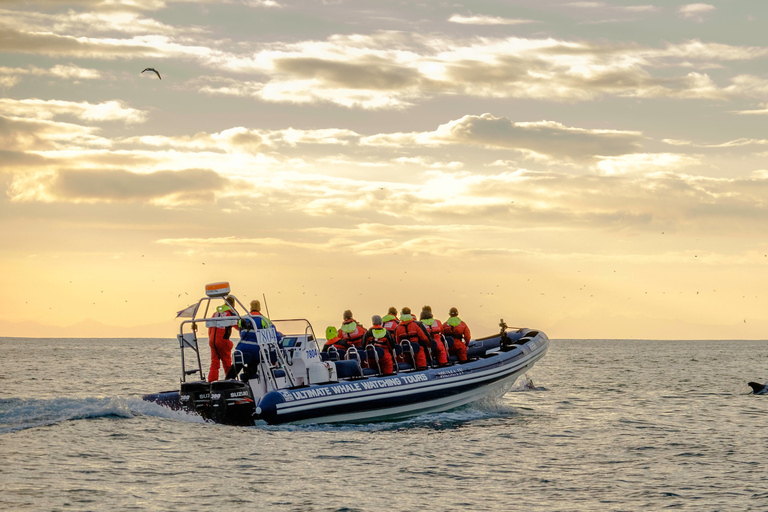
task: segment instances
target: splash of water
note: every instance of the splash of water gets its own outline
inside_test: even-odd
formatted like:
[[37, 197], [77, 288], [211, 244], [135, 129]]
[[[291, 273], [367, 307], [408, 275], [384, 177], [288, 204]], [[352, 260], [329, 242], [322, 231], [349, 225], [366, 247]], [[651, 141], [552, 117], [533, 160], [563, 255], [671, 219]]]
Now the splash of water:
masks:
[[118, 418], [129, 418], [137, 416], [152, 416], [194, 422], [204, 422], [199, 416], [181, 411], [174, 411], [137, 398], [111, 397], [101, 398], [90, 397], [86, 398], [24, 399], [0, 399], [0, 434], [27, 429], [53, 425], [69, 421], [109, 417]]

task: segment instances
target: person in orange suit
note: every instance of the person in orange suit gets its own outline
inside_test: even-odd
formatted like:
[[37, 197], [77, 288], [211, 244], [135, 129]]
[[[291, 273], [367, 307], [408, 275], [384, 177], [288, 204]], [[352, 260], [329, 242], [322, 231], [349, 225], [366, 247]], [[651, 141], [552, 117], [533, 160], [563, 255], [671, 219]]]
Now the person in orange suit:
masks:
[[[220, 364], [223, 367], [225, 375], [229, 372], [232, 362], [231, 352], [233, 347], [233, 343], [230, 338], [233, 325], [217, 327], [209, 327], [208, 331], [209, 339], [209, 345], [211, 349], [211, 364], [208, 376], [208, 382], [212, 382], [218, 380]], [[212, 315], [216, 318], [234, 316], [234, 298], [230, 296], [225, 299], [226, 303], [217, 307], [217, 311]], [[232, 323], [236, 325], [237, 321]]]
[[363, 326], [354, 319], [351, 310], [345, 310], [343, 314], [343, 323], [341, 327], [338, 331], [339, 336], [343, 342], [358, 349], [360, 349], [362, 345], [362, 339], [365, 334], [366, 330]]
[[383, 326], [390, 334], [394, 337], [396, 329], [400, 322], [399, 318], [397, 316], [397, 311], [395, 307], [389, 307], [387, 315], [382, 318]]
[[450, 337], [453, 339], [453, 344], [449, 349], [449, 353], [456, 356], [459, 362], [462, 363], [467, 361], [467, 348], [471, 339], [471, 334], [467, 324], [458, 317], [458, 308], [452, 307], [449, 311], [450, 318], [443, 324], [443, 333], [447, 338]]
[[349, 346], [343, 343], [336, 327], [332, 326], [328, 326], [326, 329], [326, 341], [321, 351], [324, 352], [328, 352], [331, 347], [335, 346], [337, 350], [346, 350]]
[[431, 341], [425, 327], [419, 323], [411, 313], [410, 308], [404, 307], [401, 311], [400, 323], [396, 330], [396, 343], [401, 343], [401, 341], [406, 340], [412, 343], [418, 343], [421, 349], [415, 355], [415, 365], [418, 370], [427, 369], [426, 349], [431, 346]]
[[448, 365], [448, 354], [443, 339], [443, 327], [441, 321], [434, 318], [432, 311], [430, 306], [424, 306], [420, 315], [420, 321], [425, 327], [428, 333], [435, 343], [433, 344], [435, 357], [439, 366], [444, 366]]
[[[392, 336], [382, 324], [382, 318], [378, 315], [372, 316], [372, 327], [366, 331], [363, 340], [363, 347], [370, 345], [383, 349], [383, 354], [379, 357], [378, 361], [380, 373], [384, 375], [392, 375], [394, 372], [392, 353], [394, 349], [394, 339]], [[370, 357], [369, 359], [369, 367], [372, 367]]]

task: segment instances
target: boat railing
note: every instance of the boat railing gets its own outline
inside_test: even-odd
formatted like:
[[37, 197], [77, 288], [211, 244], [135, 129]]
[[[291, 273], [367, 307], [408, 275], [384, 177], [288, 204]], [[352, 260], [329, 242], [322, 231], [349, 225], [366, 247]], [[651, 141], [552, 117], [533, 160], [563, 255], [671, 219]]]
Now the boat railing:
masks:
[[[181, 382], [186, 382], [187, 376], [198, 373], [200, 380], [204, 380], [205, 376], [203, 373], [196, 333], [196, 329], [191, 331], [186, 333], [182, 332], [177, 336], [180, 345], [182, 370]], [[197, 360], [197, 368], [193, 368], [187, 371], [185, 356], [185, 349], [189, 349], [193, 351]]]
[[[295, 386], [295, 379], [288, 366], [284, 351], [278, 342], [276, 336], [263, 336], [268, 332], [274, 333], [275, 329], [258, 329], [254, 318], [248, 314], [239, 314], [236, 306], [231, 308], [233, 315], [229, 317], [219, 317], [208, 314], [211, 308], [212, 301], [217, 298], [227, 304], [223, 297], [205, 297], [200, 299], [194, 308], [190, 307], [191, 318], [181, 322], [179, 334], [177, 336], [180, 344], [182, 369], [181, 382], [186, 382], [187, 376], [197, 373], [201, 380], [205, 380], [197, 337], [198, 323], [202, 323], [208, 327], [217, 327], [242, 325], [242, 322], [249, 322], [255, 333], [263, 335], [259, 341], [261, 360], [259, 364], [263, 365], [264, 373], [273, 389], [277, 389], [279, 386], [276, 381], [275, 370], [283, 370], [287, 380], [291, 386]], [[185, 352], [188, 348], [194, 351], [197, 361], [197, 368], [187, 370], [187, 363]], [[236, 304], [244, 311], [248, 311], [244, 304], [235, 296], [230, 294]], [[271, 353], [277, 354], [273, 364]], [[197, 315], [202, 309], [202, 316]], [[311, 324], [307, 330], [312, 331]]]

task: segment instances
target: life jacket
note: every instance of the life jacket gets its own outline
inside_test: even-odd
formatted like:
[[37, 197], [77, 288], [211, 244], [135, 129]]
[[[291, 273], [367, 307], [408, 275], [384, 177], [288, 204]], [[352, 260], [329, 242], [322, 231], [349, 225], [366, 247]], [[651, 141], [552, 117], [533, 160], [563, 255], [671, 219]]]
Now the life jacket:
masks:
[[344, 340], [357, 347], [361, 346], [362, 339], [366, 332], [356, 320], [351, 319], [344, 322], [339, 330], [339, 336]]
[[344, 349], [348, 348], [345, 342], [338, 336], [327, 340], [324, 345], [323, 351], [327, 351], [330, 347], [334, 345], [338, 348], [344, 348]]
[[392, 344], [393, 340], [389, 331], [380, 325], [374, 325], [365, 333], [365, 345], [372, 344], [383, 348], [387, 351], [391, 351], [393, 348]]
[[401, 316], [401, 321], [396, 330], [396, 339], [399, 342], [405, 339], [412, 343], [418, 343], [422, 345], [429, 345], [430, 340], [425, 327], [417, 322], [413, 316], [405, 314]]
[[463, 339], [466, 344], [469, 344], [471, 335], [468, 326], [457, 316], [451, 317], [443, 324], [443, 333], [447, 336], [453, 337], [455, 341], [460, 341]]
[[385, 329], [391, 333], [395, 334], [394, 333], [397, 327], [400, 323], [400, 319], [399, 319], [394, 315], [388, 314], [382, 318], [382, 324]]
[[[215, 330], [215, 339], [223, 339], [227, 340], [231, 338], [232, 325], [228, 325], [223, 327], [209, 327], [209, 337], [211, 337], [212, 329]], [[231, 307], [227, 304], [221, 305], [216, 308], [216, 312], [211, 317], [225, 317], [234, 316], [234, 313]]]
[[[265, 316], [261, 312], [257, 311], [251, 311], [250, 314], [253, 318], [255, 322], [258, 329], [264, 329], [268, 328], [272, 326], [272, 322]], [[247, 323], [250, 324], [250, 322]]]
[[422, 319], [421, 322], [426, 328], [431, 337], [436, 341], [441, 342], [441, 337], [443, 333], [443, 326], [440, 320], [434, 318]]

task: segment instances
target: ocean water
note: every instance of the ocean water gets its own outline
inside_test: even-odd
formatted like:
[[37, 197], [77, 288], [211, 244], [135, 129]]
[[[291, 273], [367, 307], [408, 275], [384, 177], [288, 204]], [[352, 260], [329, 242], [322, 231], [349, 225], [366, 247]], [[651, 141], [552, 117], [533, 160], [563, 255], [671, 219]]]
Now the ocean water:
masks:
[[743, 394], [747, 380], [768, 380], [768, 343], [761, 341], [680, 341], [552, 340], [548, 355], [527, 374], [534, 386], [522, 381], [502, 398], [448, 413], [429, 415], [400, 422], [363, 425], [232, 427], [203, 423], [199, 418], [141, 401], [141, 394], [176, 388], [180, 372], [178, 348], [175, 339], [0, 339], [0, 509], [19, 511], [109, 510], [208, 511], [450, 511], [618, 511], [659, 510], [728, 511], [768, 511], [768, 486], [765, 479], [768, 456], [768, 397]]

